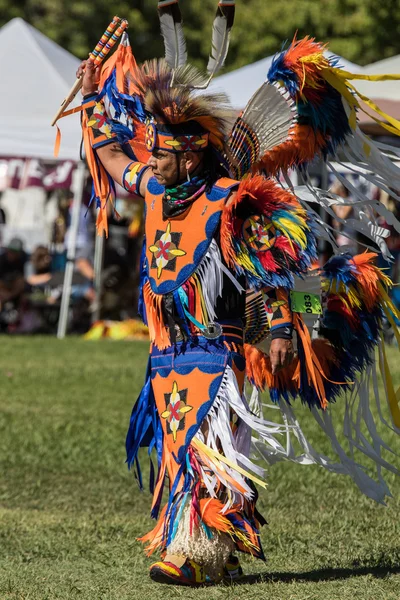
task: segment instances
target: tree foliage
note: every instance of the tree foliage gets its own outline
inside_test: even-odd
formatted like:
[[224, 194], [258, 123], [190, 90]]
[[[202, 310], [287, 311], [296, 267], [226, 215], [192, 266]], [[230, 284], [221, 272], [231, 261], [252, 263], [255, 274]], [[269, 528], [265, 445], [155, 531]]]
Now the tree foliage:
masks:
[[[263, 58], [278, 51], [286, 40], [291, 40], [297, 31], [299, 37], [307, 34], [329, 43], [330, 50], [360, 64], [366, 64], [400, 53], [400, 0], [385, 0], [381, 3], [374, 0], [287, 0], [283, 2], [270, 2], [266, 0], [238, 0], [236, 18], [227, 65], [229, 70]], [[0, 0], [0, 26], [17, 16], [22, 17], [45, 34], [78, 57], [85, 57], [94, 46], [113, 15], [117, 14], [128, 19], [131, 43], [138, 61], [163, 54], [163, 46], [159, 31], [156, 0], [115, 0], [112, 4], [107, 0], [18, 0], [11, 3], [7, 0]], [[213, 18], [217, 4], [217, 0], [181, 0], [181, 8], [185, 22], [185, 28], [191, 61], [200, 66], [205, 66], [210, 49], [211, 31]]]

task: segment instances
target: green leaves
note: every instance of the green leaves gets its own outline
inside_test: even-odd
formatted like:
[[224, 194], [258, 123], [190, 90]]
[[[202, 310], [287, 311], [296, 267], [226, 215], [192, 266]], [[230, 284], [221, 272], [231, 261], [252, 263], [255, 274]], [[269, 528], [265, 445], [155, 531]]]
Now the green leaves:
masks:
[[[292, 38], [297, 30], [299, 38], [307, 34], [330, 43], [330, 50], [360, 64], [366, 64], [400, 53], [400, 5], [398, 0], [386, 0], [383, 4], [372, 0], [287, 0], [283, 2], [267, 2], [263, 0], [239, 0], [236, 9], [236, 20], [232, 31], [231, 44], [225, 69], [231, 70], [263, 58], [280, 50], [283, 42]], [[111, 4], [105, 0], [94, 0], [90, 3], [84, 0], [20, 0], [17, 4], [0, 0], [0, 26], [17, 16], [21, 16], [52, 39], [80, 58], [84, 58], [91, 51], [114, 14], [127, 18], [130, 24], [129, 33], [135, 56], [140, 61], [158, 56], [163, 56], [164, 52], [158, 19], [156, 0], [116, 0]], [[205, 69], [211, 41], [212, 24], [217, 4], [217, 0], [182, 0], [181, 7], [190, 61], [198, 67]]]

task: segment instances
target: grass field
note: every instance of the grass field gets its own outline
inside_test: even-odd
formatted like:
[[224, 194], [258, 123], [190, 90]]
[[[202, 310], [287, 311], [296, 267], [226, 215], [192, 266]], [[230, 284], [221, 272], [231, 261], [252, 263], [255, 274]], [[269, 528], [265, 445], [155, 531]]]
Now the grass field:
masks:
[[[145, 557], [136, 537], [153, 527], [149, 516], [150, 494], [138, 492], [134, 478], [124, 463], [124, 440], [131, 409], [143, 380], [147, 353], [147, 343], [97, 342], [69, 339], [63, 342], [45, 338], [3, 338], [0, 344], [0, 600], [53, 600], [57, 599], [112, 600], [175, 598], [206, 600], [234, 599], [315, 600], [398, 600], [400, 596], [400, 480], [387, 476], [394, 495], [386, 509], [364, 498], [347, 478], [327, 474], [320, 468], [281, 464], [271, 468], [268, 491], [261, 493], [260, 505], [270, 524], [263, 532], [264, 547], [269, 558], [266, 564], [250, 560], [243, 561], [248, 578], [240, 585], [232, 587], [222, 586], [197, 590], [159, 585], [149, 581], [147, 572], [152, 560]], [[397, 350], [389, 353], [398, 386], [400, 382], [400, 369]], [[398, 450], [400, 441], [387, 437]]]

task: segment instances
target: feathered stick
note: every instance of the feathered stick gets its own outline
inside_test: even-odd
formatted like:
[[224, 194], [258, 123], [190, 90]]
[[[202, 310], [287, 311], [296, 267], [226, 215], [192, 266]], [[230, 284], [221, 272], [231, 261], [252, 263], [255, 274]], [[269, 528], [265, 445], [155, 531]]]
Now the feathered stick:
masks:
[[187, 60], [187, 54], [186, 43], [183, 31], [181, 11], [178, 4], [178, 0], [159, 0], [158, 7], [159, 17], [162, 35], [164, 39], [165, 51], [165, 57], [166, 61], [171, 68], [175, 69], [186, 64]]
[[212, 47], [207, 68], [207, 70], [210, 74], [210, 80], [224, 65], [228, 51], [231, 31], [234, 22], [235, 8], [235, 0], [220, 0], [213, 25], [212, 38]]
[[[104, 59], [120, 38], [125, 30], [128, 26], [128, 21], [115, 16], [101, 38], [93, 51], [89, 54], [89, 58], [94, 61], [95, 65], [100, 65]], [[66, 111], [67, 108], [81, 88], [83, 83], [83, 78], [82, 76], [77, 79], [66, 97], [62, 103], [51, 123], [52, 127], [56, 124], [57, 120], [61, 118]]]

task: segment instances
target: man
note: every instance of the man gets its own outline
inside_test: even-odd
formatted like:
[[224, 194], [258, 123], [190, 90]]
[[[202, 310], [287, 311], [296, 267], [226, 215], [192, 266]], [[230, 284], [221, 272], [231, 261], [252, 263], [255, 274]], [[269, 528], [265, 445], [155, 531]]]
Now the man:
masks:
[[[84, 101], [82, 119], [84, 143], [97, 203], [99, 232], [107, 231], [107, 203], [112, 197], [112, 179], [145, 199], [145, 233], [141, 265], [139, 311], [149, 328], [151, 347], [145, 384], [132, 412], [126, 443], [128, 463], [143, 486], [137, 451], [142, 446], [157, 457], [156, 469], [151, 461], [150, 486], [153, 496], [151, 515], [158, 523], [143, 539], [149, 554], [160, 550], [162, 559], [151, 566], [149, 575], [156, 581], [194, 586], [239, 577], [242, 571], [233, 551], [243, 551], [263, 560], [259, 528], [265, 521], [257, 510], [256, 484], [263, 486], [263, 469], [250, 460], [250, 449], [270, 463], [286, 458], [301, 464], [318, 464], [331, 471], [349, 475], [364, 494], [382, 503], [389, 491], [380, 468], [394, 469], [380, 454], [381, 440], [377, 438], [365, 382], [376, 379], [370, 357], [379, 349], [386, 390], [393, 389], [381, 339], [382, 317], [398, 313], [388, 297], [391, 281], [374, 265], [375, 253], [335, 255], [322, 269], [316, 270], [316, 225], [306, 207], [310, 197], [327, 200], [321, 190], [305, 189], [305, 205], [273, 178], [295, 165], [307, 171], [306, 165], [316, 157], [334, 153], [346, 142], [374, 159], [372, 171], [380, 173], [379, 152], [354, 129], [355, 112], [354, 99], [343, 82], [347, 76], [325, 57], [325, 46], [307, 38], [296, 40], [272, 62], [267, 81], [258, 89], [232, 127], [232, 111], [222, 95], [195, 93], [195, 88], [205, 89], [210, 82], [186, 63], [178, 0], [159, 0], [159, 14], [166, 47], [166, 60], [154, 60], [137, 67], [126, 39], [122, 41], [111, 65], [102, 72], [101, 89], [97, 94], [97, 75], [92, 62], [82, 63]], [[221, 27], [231, 28], [234, 8], [233, 0], [219, 0], [209, 65], [212, 75], [226, 56], [226, 35], [220, 35]], [[345, 425], [350, 448], [341, 446], [328, 408], [347, 388], [363, 393], [346, 396]], [[299, 421], [314, 418], [331, 442], [335, 458], [320, 454], [306, 438]], [[264, 419], [258, 392], [266, 388], [282, 417], [282, 426]], [[375, 468], [375, 480], [354, 457], [354, 446]], [[388, 403], [394, 425], [400, 428], [400, 417], [396, 403]], [[312, 410], [300, 413], [292, 404], [296, 396]], [[254, 388], [249, 399], [244, 394], [245, 375]], [[270, 340], [270, 353], [264, 354], [257, 345]], [[294, 290], [295, 276], [301, 276], [303, 290]], [[371, 233], [385, 249], [383, 238], [376, 228]], [[293, 358], [292, 331], [296, 331], [297, 354]], [[312, 338], [301, 314], [311, 319]], [[164, 488], [168, 484], [167, 503], [161, 508]], [[292, 438], [300, 445], [300, 455], [295, 453]], [[376, 412], [382, 415], [378, 397]], [[285, 432], [284, 444], [278, 437]]]
[[16, 300], [21, 296], [25, 286], [24, 278], [25, 266], [27, 261], [27, 257], [24, 249], [22, 240], [18, 238], [12, 238], [8, 244], [4, 252], [0, 257], [0, 309], [3, 304], [9, 301]]
[[[134, 161], [125, 154], [108, 127], [104, 106], [97, 98], [97, 73], [92, 61], [84, 61], [76, 76], [82, 76], [86, 125], [85, 135], [102, 166], [113, 179], [131, 192], [144, 197], [146, 206], [146, 235], [143, 253], [141, 288], [141, 312], [149, 327], [152, 346], [146, 383], [133, 410], [127, 441], [128, 463], [134, 463], [139, 445], [157, 447], [158, 472], [153, 488], [152, 517], [160, 517], [153, 531], [142, 539], [150, 551], [161, 550], [165, 558], [151, 566], [150, 575], [156, 581], [194, 585], [240, 575], [240, 566], [231, 551], [238, 549], [263, 559], [259, 530], [264, 521], [256, 508], [255, 475], [262, 471], [248, 459], [251, 428], [242, 396], [245, 368], [243, 348], [246, 304], [246, 276], [234, 272], [221, 250], [227, 236], [221, 230], [221, 213], [238, 204], [238, 182], [229, 178], [216, 152], [222, 148], [226, 137], [225, 112], [210, 97], [200, 101], [171, 86], [171, 72], [160, 63], [147, 66], [137, 74], [136, 84], [147, 96], [146, 108], [153, 118], [146, 127], [146, 146], [151, 153], [146, 164]], [[292, 318], [286, 290], [267, 286], [280, 308], [272, 314], [271, 369], [274, 375], [293, 359]], [[167, 475], [169, 479], [169, 501], [160, 513], [161, 495]], [[259, 246], [266, 243], [268, 224], [258, 236]]]

